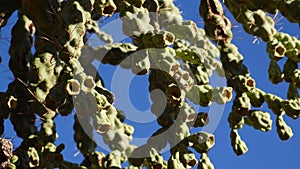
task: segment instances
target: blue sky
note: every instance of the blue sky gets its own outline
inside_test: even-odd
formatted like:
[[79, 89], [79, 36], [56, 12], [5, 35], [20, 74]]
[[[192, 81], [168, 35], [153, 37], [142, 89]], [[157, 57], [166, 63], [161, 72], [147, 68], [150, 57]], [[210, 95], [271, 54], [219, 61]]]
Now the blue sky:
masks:
[[[264, 133], [246, 125], [240, 132], [241, 136], [247, 144], [249, 151], [245, 154], [239, 157], [235, 155], [231, 148], [229, 136], [230, 130], [227, 120], [228, 114], [231, 110], [231, 102], [225, 106], [221, 121], [214, 132], [216, 141], [216, 145], [211, 150], [209, 154], [211, 160], [214, 164], [216, 169], [283, 169], [300, 169], [299, 161], [300, 143], [300, 125], [299, 120], [293, 120], [289, 118], [285, 118], [287, 123], [293, 128], [294, 135], [289, 141], [281, 141], [277, 135], [274, 121], [276, 117], [272, 115], [273, 123], [273, 128], [270, 132]], [[274, 85], [269, 82], [267, 72], [269, 60], [266, 50], [266, 44], [259, 39], [254, 43], [255, 37], [245, 34], [242, 28], [237, 22], [233, 21], [233, 43], [239, 47], [239, 51], [244, 55], [244, 63], [248, 68], [255, 79], [258, 87], [268, 92], [273, 93], [285, 98], [288, 86], [285, 82], [278, 85]], [[81, 155], [77, 155], [76, 147], [73, 141], [72, 123], [73, 116], [56, 118], [57, 127], [60, 128], [59, 133], [60, 136], [56, 143], [63, 142], [67, 145], [67, 149], [63, 151], [67, 160], [81, 161]], [[147, 76], [139, 76], [133, 78], [130, 85], [129, 94], [131, 101], [135, 108], [141, 111], [145, 111], [149, 108], [151, 103], [148, 96], [148, 83]], [[9, 27], [13, 26], [13, 21], [10, 21], [7, 28], [1, 30], [0, 49], [3, 62], [0, 66], [0, 91], [5, 91], [8, 84], [13, 78], [7, 65], [8, 61], [8, 56], [4, 53], [8, 52], [10, 32]], [[175, 2], [182, 11], [185, 20], [194, 20], [199, 27], [203, 27], [203, 22], [198, 13], [199, 0], [177, 0]], [[280, 28], [282, 32], [286, 32], [298, 37], [300, 29], [297, 24], [292, 24], [288, 22], [283, 18], [276, 16], [276, 28]], [[152, 129], [158, 126], [154, 122], [150, 122], [145, 124], [132, 124], [138, 126], [134, 136], [139, 137], [144, 137], [151, 134], [156, 130]], [[116, 69], [112, 66], [106, 65], [100, 65], [100, 72], [106, 82], [106, 86], [110, 89], [111, 85], [111, 77]], [[4, 123], [7, 125], [5, 136], [13, 139], [15, 143], [19, 142], [14, 133], [8, 120]], [[261, 110], [271, 112], [265, 104]], [[227, 8], [224, 13], [232, 19]], [[282, 65], [285, 61], [285, 59], [279, 62]], [[211, 117], [214, 112], [210, 112]]]

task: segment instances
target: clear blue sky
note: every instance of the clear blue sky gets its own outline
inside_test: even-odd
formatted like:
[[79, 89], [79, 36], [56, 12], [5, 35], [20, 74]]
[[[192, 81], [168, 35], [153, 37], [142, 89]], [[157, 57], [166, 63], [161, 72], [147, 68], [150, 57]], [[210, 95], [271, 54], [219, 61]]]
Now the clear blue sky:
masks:
[[[273, 127], [272, 131], [265, 133], [255, 130], [251, 127], [245, 126], [240, 133], [242, 137], [248, 145], [249, 151], [243, 156], [237, 157], [232, 150], [229, 137], [230, 129], [227, 120], [228, 114], [231, 110], [231, 101], [226, 106], [220, 123], [214, 132], [216, 140], [216, 144], [209, 153], [211, 160], [214, 164], [216, 169], [300, 169], [299, 161], [300, 143], [300, 122], [289, 118], [285, 118], [287, 123], [293, 128], [294, 136], [288, 141], [281, 141], [277, 135], [274, 121], [275, 117], [272, 114], [273, 123]], [[254, 38], [244, 33], [243, 29], [237, 22], [233, 21], [233, 43], [237, 45], [240, 51], [244, 56], [244, 63], [249, 69], [252, 75], [256, 80], [257, 86], [267, 92], [274, 93], [285, 98], [288, 86], [285, 82], [279, 85], [274, 85], [269, 82], [267, 72], [269, 61], [266, 51], [266, 44], [259, 39], [257, 43], [253, 43]], [[77, 152], [76, 147], [73, 141], [72, 125], [73, 117], [58, 117], [56, 121], [60, 136], [56, 143], [63, 142], [68, 146], [64, 151], [67, 160], [81, 161], [81, 155], [74, 156]], [[148, 95], [148, 83], [147, 76], [134, 77], [130, 87], [130, 97], [133, 104], [139, 110], [147, 110], [150, 105]], [[9, 28], [14, 24], [12, 20], [6, 28], [1, 31], [0, 49], [3, 62], [0, 66], [0, 91], [5, 91], [8, 84], [13, 78], [7, 65], [9, 57], [4, 53], [8, 52], [10, 32]], [[198, 14], [199, 0], [177, 0], [176, 3], [183, 13], [184, 19], [189, 20], [193, 20], [197, 23], [199, 27], [203, 27], [203, 23]], [[281, 31], [290, 33], [298, 38], [300, 28], [295, 24], [291, 24], [283, 18], [276, 23], [276, 27], [282, 29]], [[133, 124], [139, 127], [136, 131], [135, 136], [140, 137], [151, 134], [155, 131], [151, 126], [156, 122], [152, 122], [145, 124]], [[100, 66], [101, 74], [106, 82], [107, 87], [110, 88], [111, 80], [110, 78], [114, 70], [113, 66], [104, 65]], [[7, 119], [5, 123], [7, 126], [5, 136], [13, 139], [14, 142], [18, 144], [19, 140], [16, 137], [11, 127], [10, 123]], [[271, 112], [264, 104], [262, 110]], [[225, 10], [226, 15], [230, 16], [229, 11]], [[279, 62], [283, 64], [285, 60]]]

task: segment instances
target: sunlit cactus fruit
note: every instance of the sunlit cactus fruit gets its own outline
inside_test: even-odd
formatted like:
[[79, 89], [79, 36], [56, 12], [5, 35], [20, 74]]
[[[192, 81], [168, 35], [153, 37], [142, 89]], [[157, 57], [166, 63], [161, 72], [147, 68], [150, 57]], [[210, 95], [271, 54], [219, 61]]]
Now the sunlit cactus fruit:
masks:
[[287, 115], [294, 119], [297, 119], [300, 115], [300, 100], [298, 97], [297, 99], [289, 100], [285, 100], [281, 102], [281, 105], [286, 114]]
[[293, 71], [293, 74], [292, 79], [295, 86], [299, 89], [300, 87], [300, 70], [298, 69], [297, 69]]
[[148, 49], [150, 62], [152, 67], [152, 68], [156, 68], [167, 73], [171, 76], [174, 76], [180, 68], [180, 64], [179, 63], [175, 58], [175, 51], [171, 48], [166, 48], [164, 49]]
[[277, 132], [279, 136], [280, 139], [282, 140], [286, 140], [290, 139], [293, 135], [293, 133], [292, 129], [288, 126], [284, 120], [282, 115], [276, 117], [276, 122]]
[[284, 80], [287, 82], [292, 82], [292, 78], [294, 74], [294, 72], [297, 68], [298, 70], [298, 66], [297, 62], [292, 61], [294, 60], [288, 59], [285, 63], [283, 68]]
[[122, 152], [115, 150], [113, 151], [107, 155], [104, 161], [104, 166], [102, 167], [109, 168], [121, 168], [121, 165], [124, 160], [125, 162], [125, 157], [123, 153], [122, 155]]
[[94, 15], [97, 15], [95, 14], [102, 16], [109, 16], [113, 14], [117, 8], [114, 2], [112, 1], [114, 0], [106, 0], [104, 1], [95, 1], [94, 6], [95, 10], [94, 11]]
[[273, 113], [277, 115], [281, 115], [283, 113], [283, 109], [281, 104], [283, 100], [279, 97], [275, 95], [271, 94], [266, 94], [264, 97], [265, 100], [268, 105], [268, 106], [272, 111]]
[[283, 58], [285, 54], [286, 50], [286, 49], [282, 43], [282, 42], [277, 40], [277, 39], [272, 40], [274, 41], [269, 41], [269, 43], [267, 43], [267, 51], [269, 55], [270, 59], [279, 60]]
[[[9, 140], [0, 138], [0, 168], [19, 169], [43, 168], [82, 169], [115, 168], [138, 169], [142, 168], [159, 169], [184, 169], [188, 168], [215, 169], [208, 156], [215, 143], [215, 136], [202, 130], [209, 129], [218, 112], [208, 113], [197, 110], [198, 106], [207, 109], [232, 101], [232, 106], [226, 117], [229, 124], [231, 145], [235, 154], [242, 155], [248, 151], [246, 144], [241, 138], [238, 131], [242, 130], [245, 124], [264, 132], [270, 131], [272, 127], [271, 115], [263, 110], [264, 102], [276, 117], [276, 130], [281, 140], [289, 140], [293, 135], [292, 128], [286, 124], [283, 117], [297, 119], [300, 115], [300, 100], [298, 90], [300, 86], [300, 71], [297, 66], [300, 61], [300, 42], [298, 38], [277, 29], [276, 18], [278, 11], [291, 22], [300, 23], [299, 10], [299, 1], [293, 0], [248, 0], [201, 0], [198, 10], [203, 21], [198, 28], [199, 21], [193, 20], [184, 21], [182, 11], [174, 0], [74, 0], [70, 1], [28, 0], [13, 0], [0, 3], [0, 23], [1, 35], [11, 31], [9, 50], [1, 50], [0, 66], [9, 67], [13, 76], [7, 90], [0, 92], [0, 134], [7, 134], [6, 120], [10, 120], [17, 137], [21, 138], [21, 144], [13, 146]], [[119, 67], [130, 70], [135, 75], [144, 75], [148, 78], [151, 103], [151, 109], [158, 127], [153, 133], [144, 133], [150, 136], [141, 146], [135, 145], [136, 129], [126, 111], [114, 100], [121, 100], [104, 86], [110, 84], [106, 76], [111, 76], [98, 64], [108, 64], [112, 67]], [[241, 24], [245, 32], [266, 43], [266, 52], [270, 60], [268, 71], [268, 78], [275, 85], [285, 80], [288, 84], [285, 97], [268, 93], [261, 88], [256, 88], [256, 82], [245, 64], [243, 55], [239, 51], [239, 46], [232, 43], [235, 21]], [[67, 161], [65, 149], [70, 148], [63, 140], [57, 140], [62, 128], [56, 124], [62, 116], [73, 116], [74, 141], [83, 161]], [[123, 34], [119, 40], [116, 32], [108, 33], [105, 30], [109, 24], [114, 24], [110, 32], [119, 27]], [[216, 74], [226, 80], [227, 85], [216, 85], [214, 77]], [[89, 40], [94, 34], [100, 44], [90, 44]], [[108, 150], [97, 144], [99, 135]], [[14, 22], [11, 29], [8, 23], [10, 19]], [[120, 22], [111, 22], [111, 19], [119, 19]], [[228, 14], [234, 17], [229, 21]], [[165, 153], [171, 156], [166, 160]], [[273, 18], [268, 14], [276, 14]], [[6, 64], [8, 54], [10, 58]], [[282, 61], [285, 61], [282, 69]]]
[[236, 155], [239, 155], [237, 156], [244, 154], [248, 151], [247, 145], [245, 143], [241, 138], [239, 135], [238, 131], [236, 129], [232, 129], [230, 134], [231, 142], [232, 147]]
[[151, 39], [157, 48], [164, 48], [173, 44], [174, 43], [175, 37], [171, 32], [165, 31], [158, 31], [160, 32], [155, 33], [153, 37]]
[[[200, 64], [200, 66], [193, 64], [186, 64], [186, 68], [184, 69], [191, 70], [192, 75], [195, 79], [195, 83], [198, 85], [202, 85], [209, 84], [209, 76], [210, 76], [209, 72], [207, 68], [208, 67], [202, 64]], [[196, 58], [195, 60], [197, 60]]]
[[249, 98], [246, 93], [242, 93], [241, 95], [236, 95], [236, 96], [233, 102], [232, 109], [234, 111], [238, 113], [242, 116], [247, 115], [249, 112], [251, 108], [251, 103]]
[[193, 127], [202, 127], [208, 124], [209, 122], [209, 117], [207, 113], [201, 112], [199, 113], [197, 113], [196, 117], [193, 123]]
[[272, 128], [272, 122], [270, 114], [266, 112], [259, 111], [253, 110], [255, 111], [250, 111], [245, 119], [245, 124], [249, 125], [255, 128], [256, 129], [260, 130], [264, 132], [270, 131]]
[[283, 75], [279, 66], [275, 60], [271, 60], [269, 65], [268, 72], [269, 79], [273, 84], [277, 84], [283, 81]]
[[225, 104], [225, 103], [230, 101], [232, 98], [232, 88], [230, 87], [220, 87], [222, 88], [217, 87], [212, 90], [212, 101], [214, 101], [219, 104]]
[[93, 117], [93, 125], [97, 132], [101, 134], [102, 134], [106, 132], [110, 129], [111, 125], [107, 116], [106, 117], [105, 111], [99, 111], [101, 112], [97, 112]]
[[249, 97], [251, 105], [255, 107], [261, 107], [265, 100], [264, 99], [265, 92], [257, 88], [255, 88], [247, 92], [247, 96]]
[[188, 142], [192, 143], [192, 146], [194, 150], [200, 153], [207, 153], [215, 144], [215, 139], [213, 134], [211, 134], [204, 132], [198, 132], [198, 133], [190, 135], [187, 139], [188, 139]]
[[234, 111], [230, 113], [228, 119], [229, 125], [230, 123], [230, 128], [235, 129], [241, 129], [243, 127], [244, 123], [245, 123], [244, 118], [242, 115], [237, 112]]
[[37, 150], [33, 147], [29, 147], [27, 154], [28, 152], [28, 158], [30, 159], [29, 166], [30, 167], [35, 167], [39, 166], [39, 162], [40, 162], [39, 156]]
[[169, 25], [166, 27], [166, 30], [172, 32], [175, 36], [176, 38], [181, 39], [194, 39], [196, 37], [198, 29], [197, 31], [197, 28], [196, 23], [192, 21], [185, 21], [179, 24], [175, 24]]
[[[148, 13], [146, 10], [140, 11], [142, 12], [136, 13], [126, 12], [124, 17], [123, 15], [122, 19], [123, 23], [122, 27], [123, 33], [127, 36], [135, 36], [139, 37], [140, 35], [145, 34], [154, 30], [153, 26], [149, 24], [150, 20]], [[142, 17], [139, 16], [141, 15]]]
[[200, 160], [199, 161], [199, 165], [198, 163], [197, 169], [214, 169], [214, 166], [211, 162], [209, 158], [206, 153], [202, 153], [201, 156]]
[[160, 16], [158, 21], [160, 26], [165, 27], [169, 25], [178, 24], [178, 25], [183, 22], [183, 18], [180, 12], [180, 9], [172, 2], [174, 1], [166, 0], [158, 0], [160, 7], [159, 11], [158, 12]]
[[299, 56], [300, 48], [300, 41], [295, 37], [291, 36], [288, 34], [280, 32], [277, 32], [274, 36], [274, 38], [271, 43], [276, 43], [274, 44], [281, 43], [279, 44], [284, 46], [285, 50], [278, 50], [284, 52], [285, 56], [295, 62], [299, 62], [300, 60]]
[[187, 96], [192, 102], [196, 104], [200, 104], [202, 106], [209, 106], [211, 103], [211, 95], [212, 87], [209, 85], [194, 85], [187, 94]]
[[171, 154], [176, 156], [179, 151], [179, 160], [182, 165], [186, 168], [190, 168], [195, 166], [198, 162], [194, 153], [188, 149], [187, 145], [184, 144], [184, 143], [180, 143], [178, 144], [174, 147], [171, 150]]
[[167, 166], [167, 162], [165, 161], [164, 160], [161, 154], [159, 154], [156, 150], [152, 148], [151, 150], [150, 148], [149, 156], [146, 161], [146, 162], [145, 166], [147, 167], [160, 168], [166, 168]]
[[82, 90], [88, 92], [89, 92], [96, 87], [96, 85], [94, 80], [92, 76], [87, 76], [83, 79], [82, 86]]
[[295, 99], [299, 98], [298, 88], [292, 83], [290, 83], [288, 89], [287, 95], [287, 99]]
[[69, 95], [78, 95], [80, 92], [81, 87], [80, 86], [80, 82], [79, 84], [78, 80], [74, 79], [70, 79], [70, 81], [69, 79], [66, 86], [66, 90]]
[[151, 66], [150, 65], [149, 55], [147, 50], [142, 50], [134, 53], [129, 57], [131, 57], [132, 65], [132, 73], [140, 75], [147, 74]]
[[173, 169], [183, 169], [186, 167], [180, 162], [179, 155], [180, 157], [180, 152], [178, 151], [174, 153], [173, 153], [171, 157], [168, 161], [168, 168]]

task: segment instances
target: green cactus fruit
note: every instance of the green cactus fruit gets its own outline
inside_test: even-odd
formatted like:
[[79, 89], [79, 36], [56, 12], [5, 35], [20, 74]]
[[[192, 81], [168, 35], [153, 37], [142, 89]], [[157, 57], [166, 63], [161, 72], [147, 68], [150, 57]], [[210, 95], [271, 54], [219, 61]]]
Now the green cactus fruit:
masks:
[[111, 125], [109, 120], [107, 116], [105, 111], [102, 111], [98, 112], [92, 116], [93, 120], [93, 125], [97, 132], [97, 133], [102, 134], [106, 132], [110, 129]]
[[293, 72], [293, 74], [292, 79], [295, 86], [299, 89], [300, 87], [300, 70], [299, 69], [295, 69]]
[[180, 160], [180, 153], [179, 151], [175, 151], [177, 152], [173, 153], [168, 161], [168, 168], [171, 169], [184, 169], [186, 168], [182, 163]]
[[199, 162], [197, 169], [214, 169], [214, 166], [211, 162], [207, 154], [206, 153], [202, 153]]
[[292, 119], [297, 119], [300, 115], [300, 98], [295, 98], [297, 99], [289, 100], [285, 100], [281, 102], [281, 105], [285, 112], [288, 116], [294, 118]]
[[148, 50], [141, 50], [136, 52], [131, 55], [132, 67], [132, 72], [135, 74], [142, 75], [147, 74], [150, 68], [150, 61], [148, 55]]
[[265, 92], [257, 88], [255, 88], [247, 92], [247, 95], [249, 98], [252, 106], [257, 107], [261, 107], [265, 100], [264, 99]]
[[287, 99], [294, 99], [299, 98], [299, 95], [297, 87], [292, 83], [290, 83], [289, 86], [287, 94]]
[[42, 125], [42, 126], [44, 137], [49, 137], [54, 135], [55, 133], [55, 124], [53, 120], [51, 119], [47, 119]]
[[100, 40], [104, 42], [109, 44], [113, 43], [113, 39], [112, 36], [103, 31], [100, 30], [97, 21], [93, 20], [91, 20], [87, 22], [85, 26], [86, 26], [87, 30], [92, 33], [95, 33], [99, 39]]
[[141, 11], [138, 13], [132, 13], [127, 11], [126, 13], [125, 11], [125, 16], [121, 18], [123, 22], [122, 27], [123, 33], [127, 36], [136, 36], [138, 37], [149, 32], [151, 32], [154, 30], [153, 26], [149, 24], [150, 20], [149, 16], [147, 11]]
[[272, 40], [273, 36], [276, 32], [275, 28], [274, 27], [274, 23], [273, 19], [266, 15], [264, 11], [260, 10], [255, 11], [257, 12], [253, 12], [254, 25], [256, 26], [250, 25], [249, 27], [252, 32], [254, 36], [259, 36], [262, 40], [267, 42], [271, 40]]
[[211, 134], [204, 132], [199, 132], [191, 135], [187, 138], [190, 143], [192, 143], [192, 148], [196, 151], [200, 153], [206, 153], [213, 147], [215, 143], [215, 139], [213, 134]]
[[149, 157], [147, 159], [146, 163], [146, 167], [153, 168], [167, 168], [167, 165], [163, 158], [164, 157], [160, 154], [159, 153], [156, 149], [152, 148], [151, 148], [149, 153]]
[[208, 113], [203, 112], [199, 112], [196, 116], [195, 120], [193, 122], [193, 127], [203, 127], [209, 123], [209, 118]]
[[80, 92], [81, 87], [79, 81], [75, 79], [71, 79], [67, 81], [67, 84], [65, 88], [68, 94], [74, 96], [74, 95], [78, 95]]
[[276, 122], [277, 132], [281, 140], [286, 140], [290, 139], [293, 135], [292, 129], [286, 124], [284, 120], [282, 115], [280, 115], [276, 117]]
[[167, 48], [163, 49], [148, 49], [151, 66], [152, 68], [156, 68], [167, 73], [171, 76], [174, 76], [176, 72], [180, 69], [180, 65], [179, 63], [174, 57], [176, 53], [175, 52], [172, 48]]
[[177, 120], [175, 124], [174, 122], [174, 127], [172, 131], [173, 135], [173, 139], [169, 139], [169, 143], [171, 147], [174, 146], [179, 143], [183, 140], [190, 135], [190, 129], [186, 122], [185, 122], [181, 120]]
[[18, 103], [17, 98], [14, 97], [9, 95], [6, 93], [0, 92], [0, 113], [1, 117], [6, 118], [4, 119], [8, 118], [10, 111], [15, 109], [17, 107]]
[[254, 111], [250, 111], [245, 119], [245, 124], [249, 125], [255, 128], [256, 129], [260, 130], [264, 132], [270, 131], [272, 128], [272, 121], [269, 113], [255, 110]]
[[242, 93], [241, 95], [236, 95], [236, 96], [233, 102], [232, 109], [234, 111], [238, 113], [242, 116], [247, 115], [251, 108], [251, 103], [249, 98], [246, 93]]
[[121, 165], [125, 160], [124, 154], [122, 154], [122, 152], [115, 150], [113, 150], [113, 151], [109, 153], [105, 159], [104, 163], [104, 167], [107, 168], [119, 168], [123, 167]]
[[29, 147], [27, 152], [28, 156], [29, 160], [30, 158], [29, 167], [38, 167], [40, 162], [39, 154], [38, 154], [37, 150], [33, 147]]
[[195, 22], [189, 20], [187, 21], [182, 22], [179, 24], [171, 24], [166, 27], [166, 30], [174, 34], [176, 38], [181, 39], [186, 39], [191, 40], [195, 38], [197, 34], [197, 27]]
[[67, 87], [64, 82], [63, 84], [58, 84], [51, 88], [51, 89], [46, 97], [45, 102], [47, 107], [54, 111], [60, 107], [64, 104], [65, 104], [68, 97], [68, 91], [64, 89], [66, 88], [70, 89], [72, 87]]
[[168, 111], [172, 111], [172, 107], [170, 105], [169, 108], [168, 106], [162, 114], [160, 114], [160, 115], [157, 119], [158, 124], [162, 126], [163, 127], [170, 127], [174, 122], [174, 116]]
[[240, 156], [241, 155], [245, 154], [248, 150], [248, 149], [245, 143], [241, 138], [238, 133], [237, 129], [233, 129], [233, 131], [232, 129], [230, 135], [231, 141], [231, 145], [236, 155]]
[[128, 157], [128, 160], [129, 164], [130, 164], [136, 167], [141, 167], [145, 164], [146, 160], [146, 156], [145, 158], [146, 153], [150, 151], [151, 148], [146, 144], [147, 145], [143, 145], [138, 147], [134, 149], [130, 157]]
[[191, 106], [186, 102], [180, 101], [180, 103], [177, 103], [179, 104], [174, 106], [175, 110], [174, 113], [174, 117], [178, 122], [181, 121], [186, 122], [188, 126], [189, 126], [189, 125], [194, 123], [197, 117], [196, 117], [197, 115], [194, 108]]
[[191, 89], [191, 90], [187, 92], [187, 96], [192, 102], [196, 104], [200, 104], [202, 106], [208, 107], [211, 103], [211, 95], [212, 87], [209, 85], [194, 85]]
[[115, 98], [114, 97], [113, 93], [108, 90], [107, 89], [102, 87], [96, 86], [95, 89], [99, 94], [105, 96], [106, 100], [107, 98], [108, 103], [112, 104], [113, 103]]
[[154, 43], [157, 48], [164, 48], [168, 46], [173, 45], [175, 38], [175, 37], [171, 32], [165, 31], [160, 31], [154, 34], [151, 39], [153, 43]]
[[81, 90], [85, 92], [89, 92], [93, 90], [96, 86], [96, 84], [93, 77], [89, 75], [88, 76], [84, 76], [82, 82], [81, 86]]
[[267, 45], [267, 51], [269, 55], [270, 59], [275, 60], [279, 60], [283, 58], [286, 52], [286, 49], [282, 43], [283, 42], [278, 41], [278, 39], [273, 39], [273, 40], [268, 42]]
[[279, 97], [275, 95], [271, 94], [267, 93], [269, 94], [265, 94], [264, 98], [269, 107], [275, 115], [280, 115], [284, 112], [283, 111], [281, 103], [283, 100]]
[[92, 14], [95, 14], [92, 16], [96, 17], [94, 16], [95, 15], [105, 16], [111, 16], [117, 9], [117, 7], [113, 0], [106, 0], [104, 1], [95, 1], [94, 6], [95, 9], [93, 11], [94, 13]]
[[73, 98], [72, 96], [68, 96], [65, 103], [60, 107], [59, 106], [58, 110], [60, 114], [60, 115], [65, 116], [66, 116], [72, 113], [72, 112], [74, 108], [73, 102]]
[[207, 51], [205, 49], [196, 47], [197, 46], [190, 46], [178, 47], [177, 45], [176, 50], [176, 56], [185, 61], [186, 62], [193, 64], [199, 65], [200, 64], [204, 61], [204, 57], [207, 55]]
[[194, 85], [194, 81], [187, 71], [180, 69], [179, 68], [177, 72], [176, 70], [176, 73], [172, 76], [177, 83], [180, 88], [185, 91], [189, 91], [193, 86]]
[[189, 150], [187, 146], [181, 142], [182, 143], [177, 144], [176, 146], [172, 148], [171, 153], [173, 154], [177, 154], [175, 153], [179, 152], [179, 159], [182, 164], [186, 168], [194, 167], [197, 163], [198, 162], [196, 158], [194, 153], [193, 152]]
[[295, 70], [298, 69], [298, 65], [297, 62], [292, 61], [294, 60], [288, 59], [285, 63], [283, 68], [284, 80], [287, 82], [292, 82], [292, 78]]
[[102, 63], [108, 63], [112, 65], [119, 65], [119, 64], [124, 68], [130, 68], [132, 63], [131, 62], [130, 58], [126, 57], [129, 55], [133, 52], [136, 51], [137, 47], [132, 44], [126, 43], [122, 44], [120, 43], [116, 43], [114, 44], [110, 44], [96, 48], [95, 56], [100, 59]]
[[[78, 117], [77, 114], [74, 116], [75, 120], [73, 128], [75, 132], [74, 133], [74, 141], [76, 142], [77, 146], [77, 147], [85, 157], [89, 156], [96, 148], [97, 146], [95, 142], [89, 137], [92, 135], [93, 135], [93, 128], [91, 124], [90, 123], [90, 118], [88, 117]], [[85, 130], [81, 127], [84, 126], [85, 128]]]
[[230, 128], [233, 129], [241, 129], [243, 126], [245, 122], [244, 121], [244, 117], [240, 114], [238, 112], [234, 112], [234, 111], [230, 113], [228, 117], [228, 121], [230, 125]]
[[283, 75], [279, 66], [277, 63], [277, 61], [273, 60], [271, 60], [269, 65], [268, 72], [269, 79], [273, 84], [277, 84], [283, 81]]
[[197, 85], [204, 85], [209, 83], [209, 76], [210, 76], [208, 71], [209, 71], [206, 66], [201, 63], [196, 65], [192, 64], [186, 64], [187, 66], [186, 65], [187, 70], [189, 69], [191, 70], [196, 81]]
[[232, 99], [232, 88], [230, 87], [217, 87], [212, 89], [212, 101], [214, 101], [218, 104], [224, 104], [228, 102]]

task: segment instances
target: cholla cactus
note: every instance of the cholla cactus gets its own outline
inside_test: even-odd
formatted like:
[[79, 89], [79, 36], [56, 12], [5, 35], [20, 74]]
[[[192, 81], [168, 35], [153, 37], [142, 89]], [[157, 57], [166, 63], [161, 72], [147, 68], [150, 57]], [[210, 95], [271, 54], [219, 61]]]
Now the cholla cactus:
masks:
[[[190, 102], [203, 107], [211, 106], [214, 102], [218, 104], [225, 104], [233, 100], [232, 110], [228, 115], [228, 122], [231, 129], [230, 137], [233, 150], [238, 156], [246, 153], [248, 149], [238, 132], [246, 124], [264, 132], [272, 130], [272, 117], [270, 113], [261, 111], [260, 108], [265, 102], [276, 117], [277, 132], [281, 140], [289, 140], [293, 135], [293, 131], [284, 120], [284, 114], [296, 120], [300, 115], [300, 100], [298, 92], [300, 85], [300, 71], [297, 66], [300, 61], [300, 43], [297, 38], [276, 30], [274, 21], [267, 13], [275, 14], [278, 10], [291, 22], [300, 23], [299, 1], [269, 0], [262, 1], [252, 0], [227, 0], [223, 2], [236, 21], [241, 23], [246, 32], [261, 39], [266, 42], [266, 50], [270, 59], [268, 74], [269, 80], [275, 85], [285, 80], [288, 84], [287, 100], [257, 88], [255, 80], [243, 62], [244, 58], [237, 46], [231, 43], [233, 37], [231, 21], [225, 15], [222, 2], [218, 0], [200, 0], [199, 13], [204, 21], [204, 29], [198, 27], [194, 21], [184, 21], [180, 11], [171, 0], [23, 0], [12, 0], [8, 2], [0, 2], [0, 28], [4, 27], [14, 11], [18, 11], [17, 21], [13, 27], [9, 55], [9, 67], [16, 79], [9, 84], [6, 92], [0, 92], [0, 134], [5, 133], [4, 120], [9, 118], [18, 137], [22, 139], [21, 145], [13, 150], [12, 145], [8, 140], [1, 138], [0, 168], [51, 168], [74, 169], [123, 168], [126, 162], [129, 169], [142, 168], [185, 168], [196, 167], [200, 169], [215, 169], [208, 156], [215, 143], [215, 135], [202, 131], [193, 132], [192, 127], [197, 128], [203, 127], [210, 123], [209, 112], [197, 112]], [[149, 74], [149, 90], [152, 102], [151, 111], [157, 118], [157, 122], [160, 127], [142, 146], [133, 145], [134, 127], [126, 123], [126, 114], [114, 106], [115, 96], [105, 87], [99, 71], [92, 65], [95, 58], [104, 63], [130, 70], [137, 75]], [[60, 129], [55, 125], [55, 118], [59, 118], [58, 114], [62, 116], [74, 116], [74, 138], [77, 148], [84, 158], [82, 162], [70, 162], [63, 158], [63, 151], [67, 144], [56, 144]], [[132, 40], [125, 43], [113, 43], [114, 39], [99, 28], [97, 21], [103, 17], [109, 17], [116, 13], [121, 17], [123, 34]], [[85, 44], [88, 33], [96, 35], [105, 44], [94, 48]], [[106, 154], [98, 150], [94, 135], [100, 135], [111, 151]], [[211, 80], [214, 74], [227, 78], [227, 86], [213, 86]], [[171, 146], [168, 160], [161, 154], [167, 145]], [[277, 62], [285, 57], [287, 59], [282, 69]], [[156, 97], [155, 90], [159, 90], [166, 98]], [[36, 125], [37, 118], [41, 119], [41, 126]], [[1, 52], [0, 65], [3, 57]], [[76, 114], [71, 113], [75, 110]]]

